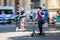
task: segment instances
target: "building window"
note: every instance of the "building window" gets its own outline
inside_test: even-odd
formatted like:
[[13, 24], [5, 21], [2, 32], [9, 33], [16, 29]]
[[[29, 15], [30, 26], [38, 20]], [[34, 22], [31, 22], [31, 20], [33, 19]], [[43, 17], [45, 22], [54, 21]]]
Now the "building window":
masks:
[[40, 0], [31, 0], [31, 6], [32, 10], [34, 8], [40, 7]]
[[4, 0], [4, 6], [12, 6], [12, 0]]
[[12, 0], [7, 0], [7, 6], [12, 6]]

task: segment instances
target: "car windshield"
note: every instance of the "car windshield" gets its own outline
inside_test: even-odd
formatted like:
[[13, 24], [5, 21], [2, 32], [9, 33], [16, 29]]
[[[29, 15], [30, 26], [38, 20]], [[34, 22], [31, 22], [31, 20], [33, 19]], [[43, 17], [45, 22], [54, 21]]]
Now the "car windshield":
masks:
[[4, 11], [5, 14], [13, 14], [12, 11], [13, 10], [0, 10], [0, 14], [2, 14], [1, 11]]

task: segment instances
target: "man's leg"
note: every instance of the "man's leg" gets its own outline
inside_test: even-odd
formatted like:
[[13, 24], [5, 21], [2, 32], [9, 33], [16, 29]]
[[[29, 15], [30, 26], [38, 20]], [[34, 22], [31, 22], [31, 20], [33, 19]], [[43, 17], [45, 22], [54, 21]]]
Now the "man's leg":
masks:
[[3, 25], [5, 25], [5, 18], [3, 18]]
[[20, 30], [20, 21], [18, 21], [18, 27]]
[[16, 28], [17, 26], [17, 20], [15, 20]]
[[38, 25], [40, 34], [42, 35], [43, 32], [42, 27], [42, 21], [38, 21]]
[[16, 20], [16, 31], [18, 31], [18, 20]]

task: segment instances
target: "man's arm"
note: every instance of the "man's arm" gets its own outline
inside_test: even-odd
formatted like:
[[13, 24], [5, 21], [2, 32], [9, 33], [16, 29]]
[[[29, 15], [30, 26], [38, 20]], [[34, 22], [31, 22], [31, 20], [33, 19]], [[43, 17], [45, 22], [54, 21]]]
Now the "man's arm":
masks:
[[41, 15], [43, 20], [44, 20], [44, 15]]
[[34, 20], [37, 20], [38, 15], [37, 14]]
[[40, 14], [43, 20], [44, 20], [44, 13], [42, 11]]

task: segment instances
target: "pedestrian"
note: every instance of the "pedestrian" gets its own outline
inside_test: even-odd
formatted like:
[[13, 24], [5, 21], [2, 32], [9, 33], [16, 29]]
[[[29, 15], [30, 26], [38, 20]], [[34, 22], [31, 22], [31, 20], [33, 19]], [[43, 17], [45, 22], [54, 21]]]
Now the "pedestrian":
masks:
[[17, 32], [20, 28], [20, 17], [19, 12], [16, 12], [15, 18], [16, 24], [16, 30]]
[[3, 25], [7, 24], [5, 23], [6, 13], [3, 11], [1, 11], [1, 16], [3, 20]]
[[60, 11], [58, 9], [56, 17], [56, 22], [60, 24]]
[[56, 20], [54, 15], [53, 17], [52, 15], [52, 24], [55, 24], [55, 20]]
[[24, 8], [22, 7], [20, 12], [20, 16], [21, 20], [20, 22], [21, 26], [20, 24], [21, 29], [20, 30], [24, 31], [25, 29], [24, 28], [25, 24], [25, 20], [26, 14]]
[[30, 16], [30, 21], [33, 22], [33, 13], [31, 12], [29, 16]]
[[45, 22], [49, 23], [49, 14], [47, 9], [45, 9], [43, 10], [44, 16], [44, 18]]
[[44, 23], [43, 19], [44, 21], [44, 15], [41, 7], [37, 8], [40, 9], [38, 11], [35, 19], [39, 20], [38, 21], [39, 33], [40, 31], [39, 35], [44, 35], [42, 26]]

